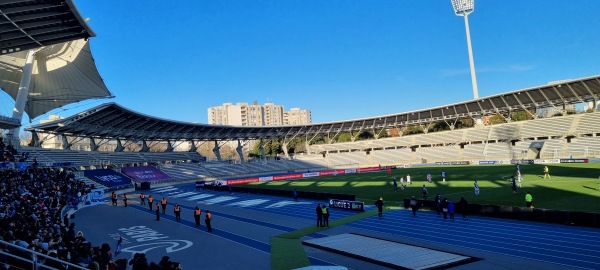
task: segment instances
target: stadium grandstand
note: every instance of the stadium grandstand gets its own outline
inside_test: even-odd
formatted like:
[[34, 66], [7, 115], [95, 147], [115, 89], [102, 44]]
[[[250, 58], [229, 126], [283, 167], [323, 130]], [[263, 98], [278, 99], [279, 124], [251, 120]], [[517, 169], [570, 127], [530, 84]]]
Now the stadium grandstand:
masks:
[[[301, 125], [254, 127], [199, 124], [166, 119], [137, 112], [113, 102], [105, 103], [65, 118], [29, 126], [24, 129], [32, 135], [29, 143], [22, 145], [19, 138], [23, 113], [34, 118], [53, 110], [82, 100], [112, 98], [112, 94], [104, 83], [95, 65], [88, 39], [96, 36], [70, 0], [49, 0], [45, 1], [12, 1], [0, 3], [0, 35], [0, 88], [15, 100], [14, 114], [10, 116], [0, 116], [0, 128], [5, 131], [0, 148], [10, 156], [1, 168], [25, 171], [69, 192], [54, 192], [50, 196], [66, 203], [52, 205], [53, 223], [57, 226], [68, 226], [68, 220], [60, 220], [70, 209], [77, 208], [84, 195], [98, 189], [103, 191], [128, 190], [143, 183], [168, 184], [260, 176], [296, 172], [311, 172], [331, 169], [382, 166], [399, 166], [428, 163], [496, 161], [579, 158], [600, 158], [600, 114], [597, 110], [600, 97], [600, 75], [569, 80], [418, 110], [358, 119]], [[281, 141], [283, 155], [273, 158], [266, 155], [263, 145], [269, 141]], [[236, 159], [221, 158], [221, 147], [227, 143], [236, 144]], [[244, 152], [244, 145], [251, 141], [259, 143], [260, 155], [253, 157]], [[61, 138], [63, 149], [45, 148], [45, 143], [52, 138]], [[199, 146], [211, 144], [215, 159], [200, 155]], [[591, 103], [590, 110], [576, 113], [567, 108]], [[300, 140], [304, 146], [302, 151], [290, 152], [290, 143]], [[90, 151], [71, 149], [73, 144], [88, 143]], [[557, 112], [549, 117], [541, 117], [538, 111], [550, 109]], [[40, 186], [30, 186], [40, 195], [31, 200], [44, 200]], [[350, 141], [339, 141], [340, 134], [350, 134]], [[185, 151], [177, 150], [182, 145], [190, 145]], [[19, 197], [12, 193], [8, 198], [12, 200]], [[58, 258], [67, 259], [64, 251]], [[156, 152], [158, 144], [165, 147]], [[34, 195], [23, 191], [25, 197]], [[369, 133], [366, 139], [359, 135]], [[103, 181], [108, 175], [111, 181]]]
[[[27, 128], [34, 136], [26, 150], [48, 162], [76, 161], [78, 166], [93, 166], [107, 164], [118, 166], [147, 163], [160, 164], [168, 163], [197, 162], [205, 159], [197, 153], [197, 146], [206, 143], [214, 143], [215, 163], [221, 162], [219, 148], [225, 142], [237, 142], [238, 166], [212, 166], [250, 169], [230, 169], [230, 174], [242, 174], [263, 173], [270, 168], [276, 171], [327, 167], [331, 168], [354, 164], [365, 166], [377, 164], [393, 165], [462, 160], [496, 160], [581, 157], [599, 157], [600, 153], [597, 144], [600, 127], [596, 124], [600, 116], [595, 110], [574, 114], [566, 109], [569, 104], [588, 103], [597, 104], [600, 87], [600, 76], [590, 77], [509, 92], [473, 100], [403, 113], [351, 120], [295, 126], [248, 127], [195, 124], [157, 118], [127, 109], [115, 103], [106, 103], [67, 118], [36, 125]], [[268, 140], [279, 140], [283, 142], [284, 162], [267, 162], [260, 158], [251, 161], [245, 160], [241, 145], [250, 140], [256, 140], [262, 143]], [[78, 151], [68, 150], [71, 143], [89, 139], [91, 150], [98, 150], [99, 141], [116, 141], [116, 148], [110, 153], [95, 151]], [[49, 136], [62, 136], [64, 151], [39, 148]], [[290, 154], [287, 149], [289, 142], [300, 137], [306, 145], [306, 152]], [[552, 107], [557, 113], [554, 117], [541, 118], [534, 112]], [[164, 142], [168, 146], [162, 154], [150, 152], [149, 145]], [[336, 136], [344, 132], [355, 134], [350, 142], [335, 143]], [[187, 152], [174, 152], [172, 145], [187, 141], [190, 147]], [[510, 118], [513, 112], [522, 112], [531, 120], [517, 121]], [[389, 136], [394, 129], [401, 134], [410, 128], [417, 129], [416, 134]], [[465, 118], [475, 122], [472, 126], [459, 128], [457, 123]], [[361, 141], [356, 135], [365, 131], [370, 132], [374, 137]], [[142, 143], [137, 152], [127, 152], [125, 146]], [[501, 117], [500, 123], [489, 123], [489, 116]], [[544, 142], [541, 148], [530, 148], [531, 142]], [[441, 124], [446, 126], [439, 131], [433, 131], [432, 126]], [[329, 143], [315, 143], [317, 138], [328, 138]], [[225, 172], [210, 174], [215, 177], [229, 175]]]
[[[600, 76], [561, 81], [456, 103], [412, 111], [366, 118], [304, 125], [255, 127], [212, 125], [189, 123], [142, 114], [112, 102], [103, 104], [68, 117], [26, 127], [32, 135], [27, 145], [21, 145], [19, 134], [24, 111], [32, 119], [54, 109], [83, 100], [113, 97], [97, 71], [88, 41], [95, 34], [78, 12], [72, 1], [13, 1], [2, 6], [3, 18], [10, 27], [4, 30], [14, 36], [4, 36], [0, 48], [0, 87], [16, 100], [13, 116], [0, 116], [1, 127], [6, 130], [4, 141], [27, 155], [26, 161], [34, 161], [44, 166], [68, 166], [77, 171], [138, 166], [151, 166], [165, 170], [173, 181], [225, 178], [272, 173], [377, 165], [397, 165], [460, 161], [600, 157], [598, 139], [600, 114], [596, 110], [600, 93]], [[264, 152], [264, 142], [281, 141], [283, 155], [269, 159]], [[235, 157], [222, 159], [220, 150], [224, 144], [237, 144]], [[259, 144], [260, 154], [251, 158], [242, 147], [252, 141]], [[199, 146], [213, 144], [214, 159], [199, 154]], [[44, 144], [51, 138], [60, 138], [63, 150], [46, 148]], [[591, 104], [589, 111], [576, 114], [570, 109], [581, 104]], [[290, 144], [299, 140], [303, 145], [302, 150], [290, 153]], [[550, 110], [557, 112], [551, 117], [540, 117], [539, 110]], [[89, 151], [70, 149], [73, 145], [87, 143]], [[350, 141], [339, 140], [342, 134], [350, 134]], [[179, 150], [185, 145], [190, 145], [186, 151]]]

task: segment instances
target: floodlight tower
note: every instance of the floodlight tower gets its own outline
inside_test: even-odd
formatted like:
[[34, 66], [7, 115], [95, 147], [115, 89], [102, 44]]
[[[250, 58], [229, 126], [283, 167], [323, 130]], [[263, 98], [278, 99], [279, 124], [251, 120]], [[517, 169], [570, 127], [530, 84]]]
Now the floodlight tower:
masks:
[[469, 26], [468, 19], [468, 15], [474, 11], [474, 0], [451, 0], [454, 11], [457, 16], [463, 16], [465, 21], [466, 33], [468, 49], [470, 66], [470, 70], [472, 82], [473, 93], [474, 99], [478, 99], [478, 90], [475, 69], [473, 56], [471, 43]]

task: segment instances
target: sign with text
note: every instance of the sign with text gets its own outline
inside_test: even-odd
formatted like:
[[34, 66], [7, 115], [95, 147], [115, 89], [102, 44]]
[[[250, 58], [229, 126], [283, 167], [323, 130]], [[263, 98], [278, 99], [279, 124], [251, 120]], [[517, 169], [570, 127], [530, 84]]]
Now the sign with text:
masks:
[[450, 162], [435, 162], [436, 165], [470, 165], [470, 161], [452, 161]]
[[130, 184], [130, 179], [120, 173], [110, 169], [98, 169], [94, 170], [84, 170], [84, 176], [88, 178], [105, 186], [110, 187], [120, 186]]
[[329, 208], [334, 208], [350, 210], [359, 211], [364, 211], [364, 203], [359, 201], [350, 201], [344, 200], [330, 199], [329, 202]]
[[590, 161], [587, 159], [560, 159], [560, 163], [587, 163]]
[[164, 180], [168, 180], [172, 179], [172, 178], [158, 169], [150, 166], [142, 166], [138, 167], [125, 167], [121, 169], [122, 172], [137, 182], [154, 182]]

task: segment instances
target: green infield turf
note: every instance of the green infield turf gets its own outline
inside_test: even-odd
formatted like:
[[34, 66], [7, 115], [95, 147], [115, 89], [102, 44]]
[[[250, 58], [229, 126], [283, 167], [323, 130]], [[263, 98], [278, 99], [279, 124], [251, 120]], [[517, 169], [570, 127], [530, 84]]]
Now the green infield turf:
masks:
[[[387, 207], [401, 204], [403, 199], [413, 197], [422, 198], [422, 185], [426, 186], [428, 190], [428, 198], [432, 199], [438, 192], [442, 196], [456, 202], [463, 196], [471, 203], [488, 204], [512, 206], [525, 206], [524, 197], [526, 192], [532, 193], [535, 207], [551, 209], [592, 212], [600, 213], [600, 163], [586, 163], [584, 164], [548, 164], [551, 179], [543, 179], [543, 165], [521, 165], [521, 171], [523, 178], [522, 187], [518, 189], [517, 193], [513, 194], [510, 182], [511, 177], [516, 174], [516, 165], [509, 165], [418, 167], [393, 169], [390, 176], [386, 171], [310, 178], [298, 180], [265, 182], [248, 184], [247, 186], [264, 188], [348, 194], [354, 194], [358, 200], [370, 204], [383, 195]], [[412, 185], [394, 193], [392, 182], [392, 177], [401, 178], [407, 175], [411, 175]], [[473, 185], [474, 180], [478, 181], [480, 189], [480, 195], [475, 197]], [[432, 173], [433, 179], [432, 183], [428, 183], [426, 177], [428, 172]], [[441, 175], [443, 169], [446, 173], [446, 182], [442, 182]]]

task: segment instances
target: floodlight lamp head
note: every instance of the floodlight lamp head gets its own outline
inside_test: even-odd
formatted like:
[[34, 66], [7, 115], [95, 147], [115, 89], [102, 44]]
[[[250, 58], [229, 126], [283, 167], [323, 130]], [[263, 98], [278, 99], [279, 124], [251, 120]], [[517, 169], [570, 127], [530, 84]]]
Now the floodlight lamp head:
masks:
[[464, 16], [469, 14], [473, 12], [474, 10], [474, 0], [451, 0], [452, 5], [455, 13], [458, 16]]

